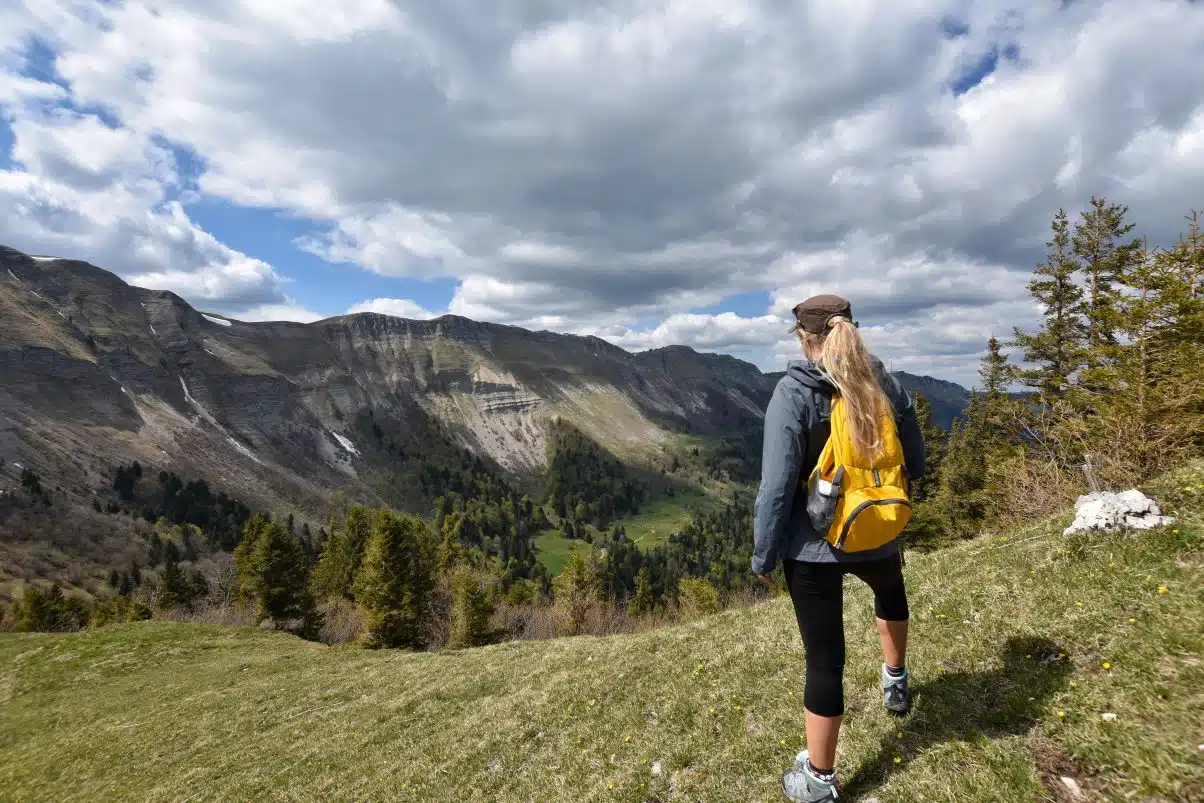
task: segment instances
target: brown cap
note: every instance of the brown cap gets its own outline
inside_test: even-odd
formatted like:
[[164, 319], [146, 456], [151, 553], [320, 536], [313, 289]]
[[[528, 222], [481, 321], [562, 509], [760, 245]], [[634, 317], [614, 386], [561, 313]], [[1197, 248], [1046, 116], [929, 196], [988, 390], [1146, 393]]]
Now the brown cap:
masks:
[[824, 334], [832, 318], [842, 316], [852, 321], [851, 303], [847, 300], [835, 295], [819, 295], [810, 298], [794, 307], [793, 312], [797, 321], [797, 328], [815, 335]]

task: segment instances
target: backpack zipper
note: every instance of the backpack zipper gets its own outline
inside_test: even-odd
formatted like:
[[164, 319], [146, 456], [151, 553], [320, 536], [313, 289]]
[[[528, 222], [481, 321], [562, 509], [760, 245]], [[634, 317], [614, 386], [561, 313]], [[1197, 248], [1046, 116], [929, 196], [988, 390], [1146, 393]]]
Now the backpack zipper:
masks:
[[891, 504], [898, 504], [906, 507], [911, 508], [911, 504], [909, 500], [903, 499], [884, 499], [880, 500], [869, 500], [858, 505], [846, 519], [840, 537], [835, 545], [835, 548], [842, 549], [855, 518], [865, 509], [872, 506]]

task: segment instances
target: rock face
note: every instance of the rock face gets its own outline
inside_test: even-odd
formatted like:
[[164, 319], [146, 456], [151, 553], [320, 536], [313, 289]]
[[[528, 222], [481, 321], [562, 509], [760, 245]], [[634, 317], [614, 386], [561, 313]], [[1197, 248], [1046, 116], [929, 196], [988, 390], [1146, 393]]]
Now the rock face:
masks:
[[248, 323], [200, 312], [172, 293], [136, 288], [92, 264], [66, 259], [35, 258], [0, 247], [0, 489], [16, 484], [15, 462], [34, 468], [49, 484], [80, 495], [110, 484], [115, 465], [133, 460], [205, 479], [267, 509], [325, 511], [337, 491], [368, 503], [398, 504], [400, 493], [392, 468], [399, 455], [424, 454], [439, 444], [456, 444], [520, 477], [546, 464], [548, 420], [562, 418], [623, 460], [653, 462], [677, 434], [728, 435], [757, 429], [777, 378], [739, 360], [677, 346], [634, 355], [601, 339], [530, 331], [449, 316], [425, 322], [369, 313], [336, 317], [312, 323]]
[[1161, 515], [1161, 511], [1155, 501], [1136, 490], [1129, 490], [1120, 493], [1106, 492], [1093, 493], [1082, 496], [1076, 501], [1076, 517], [1074, 522], [1064, 530], [1064, 534], [1090, 530], [1110, 530], [1122, 528], [1145, 530], [1172, 524], [1175, 519]]

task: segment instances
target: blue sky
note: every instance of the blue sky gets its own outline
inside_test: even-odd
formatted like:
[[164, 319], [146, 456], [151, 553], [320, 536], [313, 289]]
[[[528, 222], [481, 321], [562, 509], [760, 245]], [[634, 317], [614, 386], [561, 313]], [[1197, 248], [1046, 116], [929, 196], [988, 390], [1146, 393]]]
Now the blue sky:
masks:
[[355, 0], [335, 16], [318, 0], [276, 6], [237, 0], [170, 0], [148, 15], [142, 3], [17, 0], [0, 13], [0, 201], [15, 212], [0, 219], [0, 243], [90, 260], [132, 282], [176, 291], [199, 307], [246, 319], [311, 319], [364, 309], [414, 317], [449, 312], [501, 323], [601, 336], [632, 350], [675, 344], [739, 355], [773, 369], [798, 352], [785, 333], [791, 306], [811, 293], [836, 292], [850, 298], [872, 348], [898, 367], [971, 383], [985, 339], [1037, 321], [1024, 289], [1056, 209], [1080, 210], [1093, 194], [1127, 203], [1140, 230], [1156, 241], [1174, 240], [1183, 212], [1202, 203], [1204, 107], [1204, 8], [1174, 0], [1046, 4], [947, 0], [919, 10], [898, 3], [864, 16], [825, 1], [805, 6], [744, 0], [721, 7], [678, 0], [646, 7], [606, 2], [571, 6], [508, 0], [472, 12], [433, 0]]

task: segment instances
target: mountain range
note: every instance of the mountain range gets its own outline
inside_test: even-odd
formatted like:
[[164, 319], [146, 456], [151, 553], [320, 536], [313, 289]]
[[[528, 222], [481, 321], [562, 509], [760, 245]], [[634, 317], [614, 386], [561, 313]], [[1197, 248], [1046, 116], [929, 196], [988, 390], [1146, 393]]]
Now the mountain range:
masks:
[[[406, 506], [414, 492], [397, 474], [398, 463], [432, 452], [473, 454], [518, 479], [538, 473], [547, 459], [549, 421], [565, 421], [620, 459], [653, 468], [679, 438], [746, 434], [759, 423], [777, 377], [731, 356], [699, 353], [683, 345], [634, 354], [596, 337], [537, 332], [450, 316], [421, 322], [367, 312], [307, 323], [248, 323], [196, 310], [174, 293], [133, 287], [108, 271], [78, 260], [31, 256], [0, 245], [0, 483], [11, 482], [22, 468], [31, 468], [69, 495], [109, 486], [115, 466], [130, 461], [206, 478], [269, 510], [294, 509], [322, 516], [341, 495], [365, 502]], [[935, 417], [947, 426], [965, 405], [969, 392], [954, 383], [897, 373], [909, 390], [922, 390], [933, 402]]]

